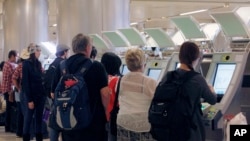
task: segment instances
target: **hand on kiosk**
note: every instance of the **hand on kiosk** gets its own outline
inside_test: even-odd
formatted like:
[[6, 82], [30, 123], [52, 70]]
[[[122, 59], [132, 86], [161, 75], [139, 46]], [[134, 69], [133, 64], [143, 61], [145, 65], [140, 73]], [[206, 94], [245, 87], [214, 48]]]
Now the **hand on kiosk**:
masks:
[[209, 87], [212, 93], [213, 91], [214, 95], [215, 93], [214, 87], [210, 84], [208, 84]]

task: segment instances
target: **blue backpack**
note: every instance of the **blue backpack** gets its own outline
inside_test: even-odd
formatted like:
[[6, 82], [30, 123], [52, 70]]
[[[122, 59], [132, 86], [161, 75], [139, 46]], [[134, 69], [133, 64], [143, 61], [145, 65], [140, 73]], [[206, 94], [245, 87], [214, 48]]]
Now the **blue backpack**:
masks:
[[[67, 68], [68, 67], [64, 67], [65, 65], [65, 60], [60, 66], [62, 70], [65, 70], [58, 83], [56, 87], [55, 92], [54, 103], [50, 119], [50, 124], [49, 124], [51, 128], [59, 130], [72, 130], [83, 129], [87, 127], [90, 123], [92, 118], [92, 114], [90, 108], [90, 103], [88, 91], [85, 80], [84, 81], [84, 76], [92, 64], [92, 62], [90, 59], [86, 59], [86, 60], [83, 65], [76, 73], [72, 74], [68, 73]], [[62, 69], [62, 68], [66, 68], [67, 69]]]

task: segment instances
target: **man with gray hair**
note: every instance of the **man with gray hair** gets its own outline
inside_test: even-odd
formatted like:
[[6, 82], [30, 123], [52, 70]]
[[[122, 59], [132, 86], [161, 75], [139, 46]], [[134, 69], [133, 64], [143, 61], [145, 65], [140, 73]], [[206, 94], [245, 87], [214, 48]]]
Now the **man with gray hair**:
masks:
[[[89, 126], [86, 128], [78, 130], [63, 131], [63, 135], [64, 141], [107, 141], [107, 133], [105, 129], [106, 120], [105, 111], [107, 105], [109, 100], [109, 96], [111, 92], [108, 87], [108, 78], [105, 69], [101, 63], [97, 61], [93, 61], [89, 69], [88, 68], [84, 77], [88, 91], [89, 98], [90, 102], [90, 108], [92, 115], [92, 120]], [[86, 61], [91, 61], [90, 56], [92, 49], [91, 38], [80, 33], [75, 36], [72, 41], [72, 49], [75, 54], [73, 55], [65, 61], [65, 65], [69, 73], [76, 73]]]

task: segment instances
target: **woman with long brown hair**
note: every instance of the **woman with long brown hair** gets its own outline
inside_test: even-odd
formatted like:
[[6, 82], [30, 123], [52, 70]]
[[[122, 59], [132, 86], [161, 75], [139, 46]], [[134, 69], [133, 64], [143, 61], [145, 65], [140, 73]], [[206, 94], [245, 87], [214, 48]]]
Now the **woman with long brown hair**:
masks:
[[30, 129], [32, 122], [33, 115], [34, 117], [35, 127], [36, 141], [41, 141], [43, 140], [42, 129], [42, 118], [45, 101], [46, 96], [45, 95], [45, 91], [43, 87], [42, 72], [42, 67], [41, 63], [38, 59], [40, 55], [41, 51], [40, 47], [39, 46], [31, 43], [28, 49], [30, 56], [28, 59], [23, 62], [22, 81], [22, 88], [21, 101], [23, 106], [24, 118], [23, 137], [23, 141], [30, 141]]

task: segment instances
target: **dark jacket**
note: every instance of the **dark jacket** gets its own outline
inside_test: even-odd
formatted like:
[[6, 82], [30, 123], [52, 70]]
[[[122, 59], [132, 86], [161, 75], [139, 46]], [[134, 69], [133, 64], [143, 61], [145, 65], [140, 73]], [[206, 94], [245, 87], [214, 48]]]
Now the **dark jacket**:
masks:
[[[44, 91], [42, 75], [41, 63], [37, 60], [34, 62], [33, 63], [30, 59], [23, 61], [22, 76], [22, 90], [24, 93], [28, 101], [28, 102], [35, 101], [33, 100], [37, 97], [45, 96], [45, 91]], [[34, 66], [37, 65], [37, 67]]]
[[54, 75], [52, 79], [51, 88], [51, 92], [54, 93], [56, 87], [58, 82], [59, 82], [61, 76], [61, 72], [60, 65], [61, 61], [65, 60], [64, 59], [60, 57], [57, 57], [51, 64], [50, 66], [54, 66], [55, 67], [55, 71]]
[[[196, 75], [186, 82], [184, 88], [187, 93], [189, 96], [192, 103], [191, 103], [193, 107], [194, 112], [193, 119], [193, 123], [195, 123], [197, 127], [197, 129], [196, 130], [192, 130], [191, 135], [190, 141], [205, 141], [205, 129], [203, 121], [203, 117], [202, 115], [200, 98], [202, 98], [207, 102], [212, 105], [216, 103], [217, 99], [215, 94], [211, 92], [211, 91], [206, 81], [203, 76], [199, 75]], [[187, 71], [181, 69], [177, 69], [177, 75], [180, 75], [177, 77], [180, 77], [184, 75]]]

